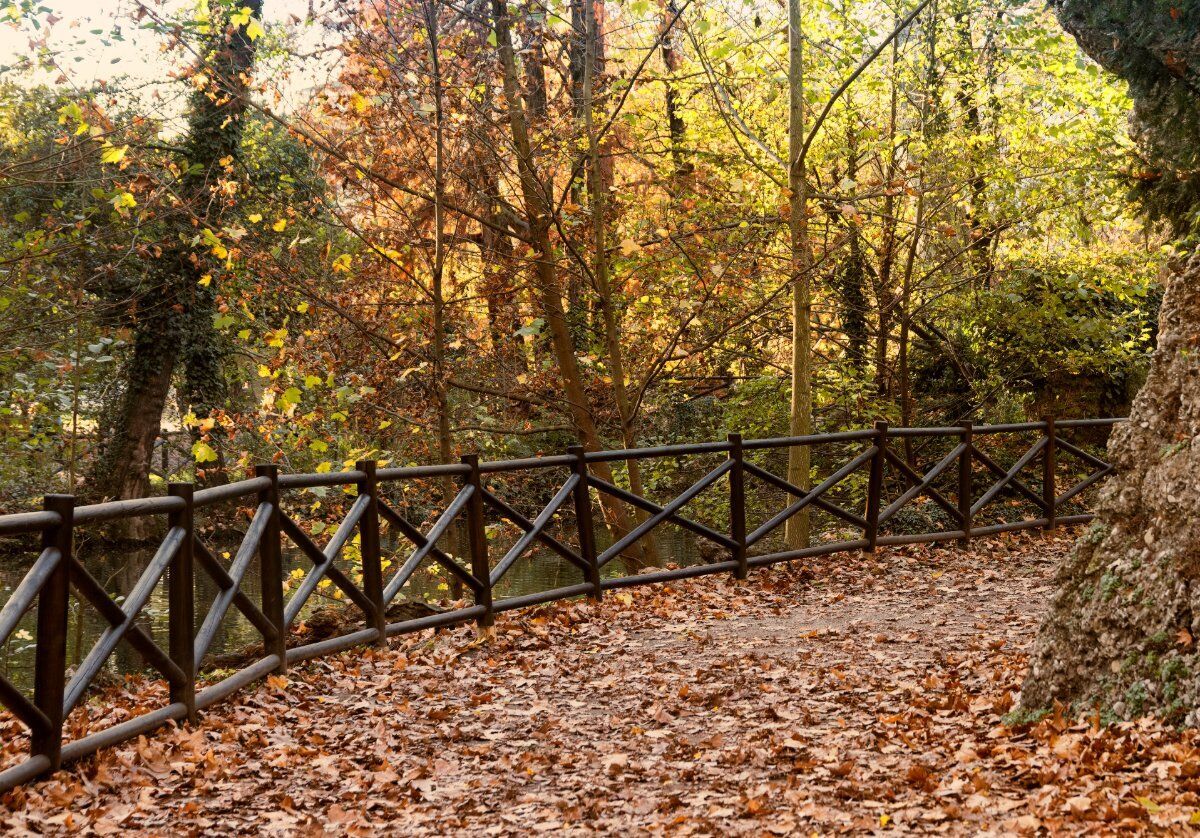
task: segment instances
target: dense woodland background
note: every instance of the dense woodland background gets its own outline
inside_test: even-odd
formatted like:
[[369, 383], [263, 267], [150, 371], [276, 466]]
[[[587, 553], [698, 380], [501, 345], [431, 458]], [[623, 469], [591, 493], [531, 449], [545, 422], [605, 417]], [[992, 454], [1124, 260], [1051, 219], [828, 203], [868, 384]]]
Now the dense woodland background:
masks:
[[[491, 459], [560, 451], [577, 442], [607, 448], [789, 432], [797, 245], [811, 296], [812, 427], [820, 431], [862, 426], [877, 418], [912, 425], [1123, 413], [1145, 372], [1170, 234], [1137, 216], [1126, 193], [1152, 177], [1126, 133], [1127, 95], [1084, 56], [1041, 3], [971, 0], [805, 2], [798, 12], [801, 56], [789, 55], [788, 7], [777, 3], [712, 0], [532, 3], [364, 0], [325, 12], [298, 4], [293, 16], [265, 21], [260, 1], [125, 6], [112, 27], [71, 29], [79, 43], [151, 38], [165, 77], [153, 85], [123, 77], [121, 62], [101, 84], [73, 84], [70, 19], [57, 9], [23, 0], [0, 11], [34, 48], [3, 71], [0, 94], [0, 508], [29, 509], [45, 491], [70, 491], [91, 500], [161, 491], [166, 480], [224, 481], [265, 460], [292, 471], [335, 470], [360, 458], [426, 464], [477, 451]], [[800, 171], [789, 173], [789, 100], [801, 102], [807, 146]], [[661, 479], [619, 470], [621, 482]]]

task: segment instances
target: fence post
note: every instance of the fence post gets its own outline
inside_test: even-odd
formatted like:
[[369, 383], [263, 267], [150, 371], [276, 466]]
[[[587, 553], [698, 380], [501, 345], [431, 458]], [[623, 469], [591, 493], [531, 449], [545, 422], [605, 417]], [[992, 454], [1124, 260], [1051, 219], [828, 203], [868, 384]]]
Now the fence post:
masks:
[[267, 525], [259, 546], [261, 585], [261, 602], [264, 615], [277, 628], [277, 637], [272, 640], [263, 640], [266, 655], [274, 654], [279, 657], [278, 673], [287, 672], [286, 643], [288, 632], [284, 614], [281, 530], [280, 515], [279, 471], [277, 465], [266, 464], [255, 466], [255, 476], [266, 477], [271, 481], [271, 485], [260, 492], [258, 498], [259, 504], [269, 504], [271, 509]]
[[958, 541], [959, 548], [965, 548], [968, 544], [971, 537], [972, 525], [972, 504], [973, 482], [972, 464], [973, 460], [973, 422], [968, 421], [961, 423], [960, 443], [966, 446], [959, 458], [958, 467], [958, 508], [961, 519], [961, 528], [964, 534]]
[[1056, 483], [1057, 441], [1055, 421], [1054, 415], [1043, 417], [1045, 424], [1046, 444], [1043, 453], [1043, 472], [1042, 483], [1043, 505], [1044, 514], [1047, 522], [1043, 531], [1047, 532], [1056, 528]]
[[879, 420], [874, 423], [876, 452], [871, 461], [869, 476], [866, 517], [867, 525], [864, 536], [867, 543], [866, 552], [875, 553], [878, 536], [878, 521], [881, 503], [889, 424], [885, 421]]
[[356, 469], [365, 475], [357, 487], [358, 494], [370, 498], [359, 523], [360, 551], [364, 592], [373, 605], [375, 613], [369, 617], [368, 624], [377, 630], [376, 646], [386, 647], [386, 605], [384, 601], [383, 573], [380, 543], [380, 527], [378, 505], [377, 463], [373, 460], [361, 460], [356, 463]]
[[490, 579], [490, 567], [485, 526], [481, 479], [478, 455], [471, 454], [461, 457], [462, 463], [468, 466], [470, 470], [464, 478], [464, 484], [470, 486], [473, 490], [466, 507], [469, 546], [471, 558], [472, 574], [483, 584], [475, 596], [476, 605], [484, 606], [485, 612], [476, 620], [480, 635], [485, 637], [491, 634], [491, 628], [494, 624], [494, 614], [492, 608], [492, 587]]
[[743, 442], [741, 433], [730, 433], [727, 438], [730, 448], [729, 457], [733, 464], [730, 473], [730, 506], [731, 538], [736, 543], [732, 551], [732, 559], [738, 563], [733, 572], [735, 579], [744, 580], [748, 575], [746, 533], [746, 521]]
[[50, 762], [49, 770], [57, 770], [61, 764], [62, 731], [66, 670], [70, 569], [73, 553], [73, 523], [75, 499], [72, 495], [53, 494], [45, 496], [43, 504], [45, 510], [58, 513], [62, 522], [43, 531], [43, 548], [56, 548], [61, 554], [60, 561], [39, 593], [38, 601], [34, 675], [35, 684], [34, 703], [46, 716], [50, 726], [44, 731], [33, 731], [31, 738], [31, 753], [36, 756], [46, 756]]
[[184, 673], [184, 683], [170, 686], [170, 701], [184, 704], [187, 711], [187, 720], [194, 724], [197, 720], [195, 697], [195, 679], [196, 669], [194, 653], [195, 618], [194, 565], [194, 486], [190, 483], [169, 483], [168, 495], [183, 499], [184, 509], [169, 513], [168, 528], [183, 528], [184, 537], [170, 565], [168, 573], [168, 617], [169, 651], [171, 659]]
[[575, 445], [567, 447], [568, 454], [574, 458], [573, 470], [578, 479], [573, 494], [576, 522], [579, 539], [580, 554], [587, 566], [586, 581], [593, 587], [589, 597], [598, 603], [602, 597], [602, 589], [595, 540], [593, 510], [591, 502], [589, 478], [584, 446]]

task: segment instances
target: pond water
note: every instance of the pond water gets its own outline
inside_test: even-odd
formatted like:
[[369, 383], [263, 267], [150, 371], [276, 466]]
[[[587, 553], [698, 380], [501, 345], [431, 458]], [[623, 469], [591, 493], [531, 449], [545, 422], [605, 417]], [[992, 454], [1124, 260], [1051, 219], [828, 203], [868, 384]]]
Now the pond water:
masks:
[[[154, 554], [154, 547], [109, 546], [83, 536], [77, 540], [76, 551], [81, 561], [118, 602], [130, 591]], [[580, 571], [555, 553], [536, 548], [518, 560], [494, 589], [495, 599], [541, 591], [584, 581]], [[0, 674], [25, 691], [32, 687], [36, 607], [25, 615], [20, 625], [0, 651]], [[70, 667], [79, 664], [108, 625], [94, 607], [71, 596], [67, 651]], [[445, 573], [428, 559], [396, 598], [448, 605], [452, 594]], [[209, 654], [239, 651], [262, 640], [257, 631], [234, 607], [230, 608]], [[692, 535], [666, 529], [654, 533], [660, 554], [674, 564], [689, 565], [703, 561]], [[156, 586], [139, 622], [165, 650], [167, 642], [167, 590], [165, 578]], [[35, 549], [0, 553], [0, 607], [5, 603], [37, 554]], [[121, 642], [105, 666], [109, 676], [146, 670], [142, 658], [128, 643]], [[203, 620], [219, 590], [198, 564], [195, 572], [197, 624]], [[384, 543], [384, 559], [394, 562], [385, 572], [385, 580], [413, 550], [411, 544]], [[284, 575], [308, 571], [313, 565], [298, 549], [284, 549]], [[260, 601], [261, 587], [257, 561], [252, 561], [240, 588], [256, 603]], [[301, 621], [316, 608], [335, 602], [332, 584], [317, 591], [301, 613]], [[236, 542], [223, 545], [208, 541], [225, 565], [237, 548]], [[603, 568], [605, 577], [625, 573], [618, 560]], [[500, 542], [491, 546], [491, 559], [496, 562], [509, 545]], [[337, 565], [353, 576], [358, 576], [348, 562], [340, 559]], [[605, 549], [607, 533], [597, 532], [599, 549]]]

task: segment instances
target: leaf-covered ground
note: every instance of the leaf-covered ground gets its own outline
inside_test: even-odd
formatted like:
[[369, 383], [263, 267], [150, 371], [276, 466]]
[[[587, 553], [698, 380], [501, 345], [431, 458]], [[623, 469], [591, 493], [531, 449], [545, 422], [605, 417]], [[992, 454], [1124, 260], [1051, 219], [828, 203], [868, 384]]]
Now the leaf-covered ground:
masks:
[[610, 594], [601, 606], [567, 602], [499, 619], [495, 640], [479, 646], [469, 628], [396, 642], [388, 652], [361, 650], [310, 663], [209, 711], [197, 729], [165, 730], [5, 796], [0, 822], [9, 832], [375, 834], [382, 830], [404, 835], [571, 833], [767, 834], [911, 831], [978, 833], [1189, 831], [1200, 819], [1200, 739], [1148, 722], [1103, 727], [1051, 717], [1031, 726], [1005, 726], [1054, 567], [1070, 540], [1018, 537], [977, 542], [972, 550], [914, 547], [829, 559], [806, 568], [756, 572], [745, 584], [714, 578]]

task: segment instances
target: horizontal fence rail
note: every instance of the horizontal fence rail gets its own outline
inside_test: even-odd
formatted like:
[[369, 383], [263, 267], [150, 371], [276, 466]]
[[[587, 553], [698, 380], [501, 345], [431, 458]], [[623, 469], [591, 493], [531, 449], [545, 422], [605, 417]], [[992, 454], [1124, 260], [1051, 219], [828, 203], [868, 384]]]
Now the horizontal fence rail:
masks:
[[[491, 627], [496, 613], [583, 595], [598, 600], [605, 590], [725, 573], [744, 580], [749, 569], [805, 558], [901, 544], [958, 541], [995, 533], [1085, 523], [1091, 513], [1062, 514], [1068, 505], [1111, 473], [1113, 466], [1061, 435], [1074, 430], [1110, 427], [1122, 419], [1048, 420], [1037, 422], [921, 428], [890, 428], [884, 421], [859, 431], [753, 440], [732, 433], [726, 441], [609, 451], [587, 451], [577, 446], [560, 455], [485, 463], [470, 455], [457, 464], [382, 468], [363, 460], [347, 472], [281, 475], [274, 465], [258, 466], [252, 478], [198, 491], [191, 484], [171, 483], [166, 496], [79, 506], [70, 495], [47, 495], [41, 511], [0, 516], [0, 535], [41, 534], [41, 551], [0, 611], [0, 645], [7, 641], [27, 613], [36, 608], [32, 697], [0, 676], [0, 702], [28, 733], [29, 757], [0, 773], [0, 790], [6, 790], [100, 749], [143, 734], [171, 721], [194, 721], [200, 711], [289, 664], [367, 644], [383, 645], [390, 636], [465, 623]], [[126, 642], [165, 680], [170, 697], [166, 706], [67, 742], [65, 722], [86, 696], [119, 643]], [[96, 523], [161, 515], [166, 533], [129, 594], [118, 603], [74, 553], [77, 530]], [[725, 457], [663, 505], [598, 476], [596, 465], [644, 459]], [[604, 578], [605, 566], [639, 547], [658, 526], [668, 523], [680, 527], [718, 553], [706, 563]], [[388, 609], [426, 562], [442, 570], [467, 593], [469, 605], [390, 623]], [[259, 657], [216, 683], [198, 687], [198, 670], [232, 608], [241, 614], [262, 640]], [[333, 586], [362, 618], [363, 629], [289, 648], [288, 639], [318, 587]], [[856, 449], [815, 485], [797, 485], [748, 460], [749, 453], [825, 445]], [[583, 582], [494, 600], [498, 585], [536, 547], [553, 553], [581, 574]], [[323, 546], [281, 504], [283, 493], [342, 486], [351, 505]], [[384, 486], [432, 479], [457, 481], [457, 492], [425, 531], [382, 495]], [[554, 470], [562, 473], [547, 504], [529, 517], [498, 495], [487, 480], [491, 475]], [[791, 518], [814, 511], [826, 513], [843, 528], [838, 540], [771, 552], [754, 552]], [[227, 503], [249, 515], [241, 541], [224, 562], [196, 528], [196, 511]], [[78, 665], [70, 668], [67, 657], [69, 597], [97, 610], [107, 627]], [[634, 508], [637, 518], [603, 550], [597, 545], [594, 505], [603, 496]], [[730, 523], [726, 532], [682, 513], [686, 505], [724, 485]], [[884, 529], [921, 500], [949, 522], [948, 529], [890, 534]], [[167, 648], [163, 649], [139, 621], [155, 587], [167, 588]], [[747, 489], [764, 487], [785, 494], [785, 506], [758, 523], [748, 521]], [[489, 557], [487, 516], [522, 533], [502, 556]], [[287, 595], [282, 556], [285, 537], [311, 565]], [[1003, 498], [1034, 511], [1018, 520], [976, 525]], [[979, 446], [978, 437], [1002, 437], [1023, 450], [1007, 466]], [[865, 483], [863, 509], [849, 509], [834, 491], [853, 478]], [[465, 528], [465, 563], [437, 544], [455, 524]], [[196, 613], [196, 584], [201, 574], [217, 589], [207, 613]], [[1057, 484], [1063, 457], [1087, 468], [1087, 475], [1064, 487]], [[403, 560], [384, 562], [380, 533], [385, 527], [402, 545]], [[362, 568], [358, 582], [336, 563], [353, 543]], [[950, 449], [921, 455], [930, 462], [922, 470], [910, 447], [940, 442]], [[554, 524], [564, 511], [574, 522], [573, 540]], [[260, 576], [259, 594], [253, 597], [244, 583], [252, 567]]]

